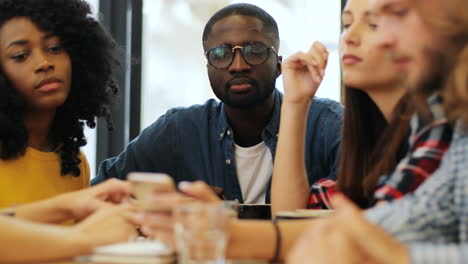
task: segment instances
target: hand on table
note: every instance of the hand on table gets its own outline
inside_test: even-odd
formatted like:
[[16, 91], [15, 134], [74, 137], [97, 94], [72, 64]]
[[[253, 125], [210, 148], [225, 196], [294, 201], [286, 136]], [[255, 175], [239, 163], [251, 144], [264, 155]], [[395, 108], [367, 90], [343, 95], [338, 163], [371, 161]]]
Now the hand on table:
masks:
[[137, 215], [136, 209], [127, 204], [122, 205], [108, 205], [99, 209], [85, 219], [85, 220], [70, 228], [70, 237], [78, 241], [82, 241], [83, 246], [93, 249], [98, 246], [120, 242], [124, 242], [137, 237], [138, 235], [136, 228], [141, 225], [141, 220]]
[[342, 195], [338, 194], [331, 199], [336, 210], [336, 215], [326, 219], [320, 219], [300, 238], [288, 257], [287, 262], [296, 264], [305, 263], [360, 263], [401, 264], [409, 263], [409, 254], [406, 247], [392, 237], [379, 227], [367, 221], [361, 211]]
[[31, 221], [54, 224], [62, 223], [69, 220], [79, 221], [85, 218], [99, 209], [107, 206], [111, 204], [118, 204], [124, 202], [129, 196], [131, 192], [131, 188], [129, 183], [114, 179], [112, 179], [98, 185], [78, 191], [67, 193], [45, 200], [40, 201], [33, 203], [21, 205], [15, 208], [17, 217]]
[[99, 209], [103, 207], [106, 207], [110, 204], [119, 204], [127, 201], [131, 193], [131, 187], [128, 182], [115, 179], [111, 179], [102, 183], [81, 191], [64, 194], [63, 202], [67, 204], [72, 216], [73, 220], [80, 220], [85, 218]]

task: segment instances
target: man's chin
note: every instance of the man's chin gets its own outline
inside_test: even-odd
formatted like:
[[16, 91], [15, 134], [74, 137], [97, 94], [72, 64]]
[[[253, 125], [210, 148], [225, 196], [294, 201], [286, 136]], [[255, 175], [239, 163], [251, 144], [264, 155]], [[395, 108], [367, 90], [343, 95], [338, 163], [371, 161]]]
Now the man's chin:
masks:
[[421, 78], [417, 84], [416, 85], [418, 91], [420, 91], [425, 94], [431, 94], [435, 92], [440, 91], [443, 87], [444, 82], [444, 78], [443, 74], [439, 73], [433, 75], [428, 78]]
[[445, 60], [446, 59], [443, 53], [427, 49], [425, 52], [427, 60], [426, 67], [421, 67], [419, 73], [415, 74], [414, 78], [410, 78], [412, 87], [418, 91], [422, 92], [426, 94], [430, 94], [438, 91], [443, 88], [444, 82], [448, 74], [449, 68]]
[[430, 67], [432, 68], [425, 71], [414, 72], [412, 73], [403, 73], [401, 78], [403, 84], [407, 87], [408, 91], [421, 93], [426, 94], [430, 94], [441, 89], [443, 87], [444, 73], [440, 68]]
[[249, 108], [259, 104], [259, 102], [260, 101], [251, 99], [252, 100], [241, 100], [229, 99], [224, 102], [224, 103], [228, 106], [232, 108], [238, 108], [236, 109], [245, 108]]
[[234, 94], [230, 93], [225, 99], [227, 99], [223, 102], [230, 107], [233, 108], [250, 108], [259, 105], [263, 103], [267, 100], [268, 96], [262, 96], [257, 93]]

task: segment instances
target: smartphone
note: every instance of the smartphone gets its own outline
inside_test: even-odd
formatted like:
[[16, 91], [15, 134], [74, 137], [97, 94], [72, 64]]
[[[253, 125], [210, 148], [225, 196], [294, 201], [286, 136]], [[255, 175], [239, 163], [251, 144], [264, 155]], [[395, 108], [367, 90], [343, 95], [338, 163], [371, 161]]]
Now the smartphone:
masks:
[[127, 180], [131, 183], [134, 195], [139, 204], [144, 208], [149, 206], [145, 206], [144, 202], [150, 194], [155, 193], [171, 192], [176, 191], [175, 184], [173, 180], [169, 175], [162, 173], [133, 172], [132, 172], [127, 175]]

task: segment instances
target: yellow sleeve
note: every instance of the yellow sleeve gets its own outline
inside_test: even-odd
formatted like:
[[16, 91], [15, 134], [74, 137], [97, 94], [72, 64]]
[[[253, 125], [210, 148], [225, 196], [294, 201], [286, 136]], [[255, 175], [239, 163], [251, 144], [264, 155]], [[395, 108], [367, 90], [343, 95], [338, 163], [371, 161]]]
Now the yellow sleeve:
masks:
[[83, 177], [83, 188], [88, 188], [90, 185], [90, 170], [88, 161], [85, 154], [81, 151], [80, 150], [81, 168], [81, 173]]

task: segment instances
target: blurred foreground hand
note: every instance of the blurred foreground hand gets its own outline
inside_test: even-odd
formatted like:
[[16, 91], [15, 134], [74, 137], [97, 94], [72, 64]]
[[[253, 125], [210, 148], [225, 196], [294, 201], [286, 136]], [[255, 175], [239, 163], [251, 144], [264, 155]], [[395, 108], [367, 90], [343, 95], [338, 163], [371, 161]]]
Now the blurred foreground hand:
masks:
[[336, 210], [336, 214], [329, 218], [318, 220], [310, 229], [306, 231], [298, 241], [287, 258], [287, 263], [292, 264], [318, 263], [322, 264], [331, 263], [336, 263], [363, 264], [367, 263], [390, 264], [405, 264], [409, 263], [409, 252], [405, 246], [393, 238], [387, 233], [379, 227], [367, 221], [364, 216], [362, 211], [358, 208], [342, 194], [335, 194], [332, 199], [333, 205]]
[[222, 201], [215, 192], [212, 187], [201, 181], [194, 182], [181, 182], [178, 186], [180, 192], [174, 191], [175, 192], [153, 193], [145, 202], [145, 208], [150, 208], [146, 211], [141, 213], [139, 217], [142, 224], [141, 230], [145, 236], [159, 239], [175, 250], [174, 225], [173, 209], [182, 203], [191, 202], [196, 200], [201, 202], [212, 203], [218, 203]]

